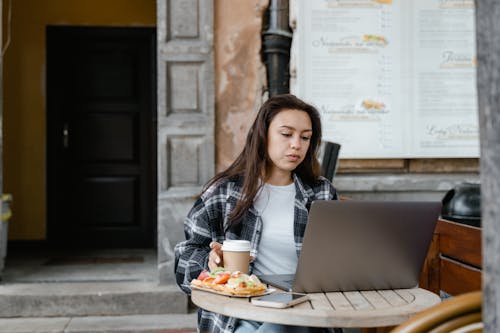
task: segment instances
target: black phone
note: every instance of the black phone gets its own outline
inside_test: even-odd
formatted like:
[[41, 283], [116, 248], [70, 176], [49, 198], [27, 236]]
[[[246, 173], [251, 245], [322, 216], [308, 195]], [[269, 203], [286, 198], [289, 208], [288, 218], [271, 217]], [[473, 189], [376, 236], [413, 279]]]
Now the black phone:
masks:
[[255, 305], [259, 306], [279, 308], [284, 308], [301, 303], [302, 302], [309, 300], [308, 295], [300, 293], [288, 292], [277, 292], [272, 294], [271, 294], [258, 298], [252, 298], [251, 302]]

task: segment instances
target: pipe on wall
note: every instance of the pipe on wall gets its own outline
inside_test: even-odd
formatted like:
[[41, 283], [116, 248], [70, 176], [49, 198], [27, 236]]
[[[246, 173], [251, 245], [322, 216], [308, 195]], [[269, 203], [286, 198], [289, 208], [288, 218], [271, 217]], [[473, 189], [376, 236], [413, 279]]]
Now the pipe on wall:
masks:
[[278, 94], [289, 93], [289, 80], [290, 76], [289, 72], [290, 52], [292, 37], [292, 31], [289, 25], [289, 0], [270, 0], [270, 4], [265, 16], [263, 36], [263, 60], [267, 71], [268, 91], [270, 97]]

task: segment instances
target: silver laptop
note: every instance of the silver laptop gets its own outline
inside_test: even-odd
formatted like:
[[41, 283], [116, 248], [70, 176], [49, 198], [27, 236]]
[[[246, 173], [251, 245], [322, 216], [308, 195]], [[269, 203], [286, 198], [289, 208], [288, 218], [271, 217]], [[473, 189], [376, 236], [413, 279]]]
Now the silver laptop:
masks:
[[311, 204], [308, 223], [305, 232], [302, 249], [295, 275], [259, 275], [262, 281], [281, 289], [298, 292], [318, 292], [410, 288], [417, 286], [421, 271], [441, 209], [441, 202], [418, 202], [356, 201], [316, 201]]

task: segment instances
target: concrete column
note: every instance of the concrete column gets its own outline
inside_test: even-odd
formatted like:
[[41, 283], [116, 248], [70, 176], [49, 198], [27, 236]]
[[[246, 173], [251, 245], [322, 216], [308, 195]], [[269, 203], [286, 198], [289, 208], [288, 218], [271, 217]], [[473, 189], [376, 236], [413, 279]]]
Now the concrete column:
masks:
[[476, 26], [478, 67], [477, 76], [478, 97], [481, 149], [481, 155], [482, 217], [483, 235], [482, 239], [483, 253], [483, 320], [485, 327], [485, 332], [500, 332], [500, 324], [498, 320], [500, 316], [500, 183], [500, 34], [500, 3], [496, 0], [482, 0], [476, 2]]
[[175, 284], [174, 265], [174, 245], [184, 239], [183, 230], [183, 221], [201, 188], [214, 174], [215, 166], [214, 137], [214, 63], [213, 56], [214, 4], [213, 0], [157, 0], [158, 96], [158, 255], [159, 279], [161, 284]]

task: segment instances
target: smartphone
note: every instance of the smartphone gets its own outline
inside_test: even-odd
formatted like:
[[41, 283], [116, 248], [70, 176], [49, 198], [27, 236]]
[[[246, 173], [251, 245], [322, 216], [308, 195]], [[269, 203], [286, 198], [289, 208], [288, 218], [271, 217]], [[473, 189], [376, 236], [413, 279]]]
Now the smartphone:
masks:
[[271, 294], [258, 298], [252, 298], [251, 302], [255, 305], [260, 306], [278, 308], [284, 308], [292, 306], [308, 300], [309, 300], [309, 296], [305, 294], [290, 292], [279, 292]]

